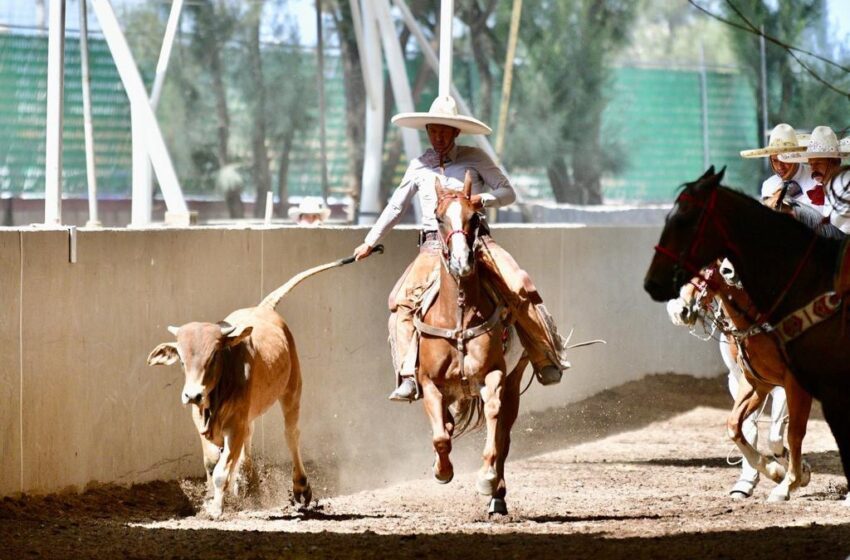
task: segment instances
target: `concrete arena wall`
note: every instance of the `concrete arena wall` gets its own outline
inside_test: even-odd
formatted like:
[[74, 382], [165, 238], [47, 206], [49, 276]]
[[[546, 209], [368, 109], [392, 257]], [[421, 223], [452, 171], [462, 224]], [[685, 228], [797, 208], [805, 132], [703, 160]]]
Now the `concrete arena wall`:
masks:
[[[63, 230], [0, 229], [0, 404], [0, 495], [50, 492], [94, 482], [130, 483], [202, 474], [200, 448], [188, 412], [178, 404], [183, 375], [178, 366], [150, 368], [144, 360], [157, 343], [172, 339], [165, 327], [194, 320], [217, 321], [234, 309], [251, 305], [300, 270], [347, 255], [366, 233], [363, 228], [304, 229], [279, 227], [248, 229], [216, 228], [78, 231], [77, 263], [69, 263], [69, 234]], [[297, 288], [278, 308], [294, 331], [304, 374], [302, 417], [303, 446], [307, 459], [336, 462], [348, 488], [426, 474], [431, 462], [430, 437], [421, 407], [395, 404], [384, 399], [393, 384], [386, 335], [386, 297], [397, 277], [415, 254], [415, 230], [402, 228], [388, 236], [386, 254], [314, 277]], [[576, 400], [649, 373], [671, 371], [709, 376], [722, 370], [715, 344], [701, 342], [669, 324], [663, 306], [652, 302], [642, 290], [642, 279], [658, 234], [658, 228], [588, 228], [504, 226], [495, 228], [494, 235], [530, 273], [564, 333], [575, 325], [574, 341], [603, 337], [609, 345], [573, 350], [573, 367], [559, 386], [544, 388], [535, 383], [522, 399], [524, 411], [538, 410]], [[254, 453], [275, 460], [286, 460], [280, 413], [275, 409], [263, 417], [255, 431]], [[478, 447], [478, 437], [463, 442]]]

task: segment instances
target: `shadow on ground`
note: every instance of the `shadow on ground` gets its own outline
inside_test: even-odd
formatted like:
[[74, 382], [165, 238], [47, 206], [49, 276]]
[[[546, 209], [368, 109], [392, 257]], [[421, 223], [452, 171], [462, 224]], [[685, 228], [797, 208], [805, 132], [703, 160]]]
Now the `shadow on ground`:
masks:
[[850, 551], [850, 525], [768, 528], [759, 530], [686, 533], [654, 538], [618, 538], [614, 535], [598, 534], [489, 534], [381, 535], [370, 532], [355, 534], [319, 533], [315, 534], [210, 530], [176, 530], [133, 528], [111, 524], [96, 531], [80, 531], [80, 527], [57, 526], [50, 540], [26, 541], [4, 527], [3, 557], [100, 558], [201, 558], [208, 560], [243, 558], [276, 558], [283, 557], [314, 558], [462, 558], [466, 560], [480, 558], [559, 558], [622, 558], [633, 560], [648, 558], [693, 559], [802, 557], [808, 560], [845, 558]]

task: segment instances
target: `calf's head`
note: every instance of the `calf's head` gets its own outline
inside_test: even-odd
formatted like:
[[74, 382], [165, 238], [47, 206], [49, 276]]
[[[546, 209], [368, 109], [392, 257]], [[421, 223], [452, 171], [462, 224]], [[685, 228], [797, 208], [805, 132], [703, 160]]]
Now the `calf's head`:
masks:
[[223, 322], [217, 324], [192, 322], [179, 327], [168, 326], [169, 332], [176, 336], [177, 341], [159, 344], [149, 355], [147, 361], [148, 365], [171, 365], [179, 360], [184, 370], [185, 379], [181, 397], [183, 405], [194, 404], [203, 412], [208, 412], [210, 405], [210, 395], [220, 380], [222, 373], [222, 364], [221, 353], [227, 349], [232, 348], [245, 341], [252, 331], [252, 326], [234, 326]]

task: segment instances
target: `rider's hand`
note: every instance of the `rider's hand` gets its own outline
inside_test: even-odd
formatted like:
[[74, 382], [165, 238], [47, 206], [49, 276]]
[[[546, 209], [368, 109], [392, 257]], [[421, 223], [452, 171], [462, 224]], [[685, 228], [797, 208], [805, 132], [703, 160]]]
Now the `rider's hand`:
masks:
[[775, 210], [785, 213], [791, 213], [792, 208], [787, 197], [783, 199], [781, 207], [777, 208], [782, 189], [778, 189], [770, 196], [764, 199], [764, 204], [769, 207]]
[[373, 247], [365, 243], [363, 243], [355, 249], [353, 255], [355, 258], [355, 260], [361, 260], [369, 256], [373, 252]]
[[470, 201], [472, 204], [474, 209], [476, 210], [480, 210], [484, 208], [483, 202], [482, 202], [480, 194], [475, 194], [470, 197]]

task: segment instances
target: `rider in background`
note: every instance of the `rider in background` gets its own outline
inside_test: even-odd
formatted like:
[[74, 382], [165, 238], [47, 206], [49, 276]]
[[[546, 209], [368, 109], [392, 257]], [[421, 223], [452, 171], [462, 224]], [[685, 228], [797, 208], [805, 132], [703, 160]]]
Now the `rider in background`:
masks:
[[823, 223], [824, 216], [831, 219], [833, 214], [840, 215], [832, 212], [832, 204], [827, 204], [827, 190], [824, 185], [829, 184], [837, 175], [841, 167], [841, 158], [850, 157], [850, 153], [843, 152], [834, 131], [827, 126], [819, 126], [814, 129], [805, 150], [792, 153], [784, 153], [779, 156], [780, 161], [787, 163], [808, 164], [811, 178], [815, 183], [815, 187], [806, 193], [815, 212], [810, 212], [803, 206], [799, 206], [793, 210], [794, 217], [813, 228], [817, 228], [818, 234], [828, 237], [841, 238], [845, 236], [833, 223]]
[[[814, 219], [825, 217], [829, 218], [830, 223], [820, 228], [819, 233], [832, 237], [840, 238], [850, 230], [847, 219], [843, 214], [846, 207], [846, 191], [849, 180], [846, 173], [841, 174], [841, 159], [850, 157], [850, 152], [846, 143], [842, 146], [833, 130], [826, 126], [819, 126], [813, 130], [805, 152], [784, 154], [780, 158], [783, 162], [796, 163], [807, 163], [811, 169], [811, 177], [817, 183], [813, 192], [819, 213]], [[808, 223], [802, 216], [794, 216]], [[824, 185], [830, 185], [829, 190]]]
[[[477, 209], [496, 208], [512, 204], [516, 197], [514, 190], [501, 168], [480, 148], [457, 145], [455, 140], [459, 134], [489, 134], [492, 130], [479, 120], [458, 114], [455, 101], [450, 95], [436, 98], [427, 113], [403, 113], [393, 117], [392, 122], [399, 126], [426, 130], [432, 148], [411, 162], [402, 180], [363, 243], [353, 251], [358, 260], [366, 257], [385, 235], [398, 223], [414, 196], [418, 195], [422, 212], [422, 225], [419, 254], [398, 281], [390, 298], [390, 341], [397, 378], [397, 387], [388, 398], [398, 401], [411, 401], [419, 396], [415, 378], [418, 347], [414, 342], [413, 315], [425, 291], [438, 276], [443, 242], [439, 238], [435, 213], [437, 205], [435, 182], [438, 178], [445, 189], [462, 190], [466, 170], [472, 173], [473, 188], [471, 200]], [[486, 270], [486, 276], [510, 310], [520, 338], [540, 382], [545, 385], [559, 383], [563, 370], [571, 367], [566, 358], [566, 341], [558, 334], [554, 322], [529, 276], [506, 251], [492, 240], [482, 216], [481, 248], [477, 257]]]

